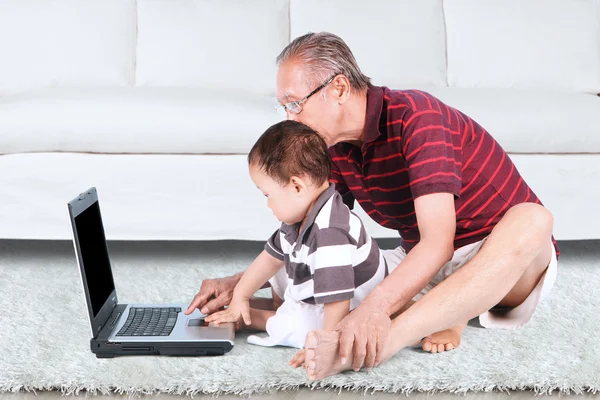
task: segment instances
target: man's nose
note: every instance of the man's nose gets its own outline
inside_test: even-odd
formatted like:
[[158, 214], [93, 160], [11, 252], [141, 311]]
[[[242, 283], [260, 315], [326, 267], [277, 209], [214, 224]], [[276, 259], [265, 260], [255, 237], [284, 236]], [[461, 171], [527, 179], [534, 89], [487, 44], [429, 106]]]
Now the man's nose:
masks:
[[298, 120], [298, 115], [297, 113], [293, 113], [286, 110], [287, 120], [296, 121]]

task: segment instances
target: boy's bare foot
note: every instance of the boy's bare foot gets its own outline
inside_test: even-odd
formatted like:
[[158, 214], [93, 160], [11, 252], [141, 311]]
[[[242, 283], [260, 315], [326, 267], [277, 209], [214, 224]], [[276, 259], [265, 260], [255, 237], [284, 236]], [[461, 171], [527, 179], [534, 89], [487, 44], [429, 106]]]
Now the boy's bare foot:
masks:
[[304, 365], [305, 359], [305, 351], [306, 350], [302, 349], [290, 360], [289, 365], [293, 367], [293, 368], [297, 368]]
[[350, 359], [343, 364], [341, 364], [339, 356], [339, 345], [340, 333], [336, 331], [324, 331], [312, 331], [307, 334], [305, 345], [305, 367], [309, 380], [318, 380], [348, 370], [352, 369], [352, 360]]
[[452, 350], [456, 348], [460, 345], [461, 337], [463, 331], [468, 323], [464, 323], [443, 331], [435, 333], [426, 337], [421, 341], [422, 349], [432, 353], [439, 353]]

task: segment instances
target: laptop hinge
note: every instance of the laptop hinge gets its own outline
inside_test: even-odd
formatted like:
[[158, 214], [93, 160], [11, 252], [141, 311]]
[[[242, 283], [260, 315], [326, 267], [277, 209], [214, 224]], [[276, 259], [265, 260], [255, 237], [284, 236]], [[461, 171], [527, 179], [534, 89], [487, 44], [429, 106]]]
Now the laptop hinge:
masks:
[[99, 325], [98, 328], [99, 329], [98, 333], [92, 340], [102, 341], [106, 341], [110, 336], [116, 327], [121, 317], [124, 313], [127, 307], [127, 304], [120, 304], [113, 308], [113, 312], [109, 316], [107, 320], [104, 325]]

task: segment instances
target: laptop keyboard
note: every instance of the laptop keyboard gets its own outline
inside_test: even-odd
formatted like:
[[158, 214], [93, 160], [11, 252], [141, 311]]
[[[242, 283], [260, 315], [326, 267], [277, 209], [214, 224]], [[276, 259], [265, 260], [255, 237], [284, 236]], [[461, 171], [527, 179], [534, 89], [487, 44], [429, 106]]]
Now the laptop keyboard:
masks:
[[165, 307], [155, 308], [137, 308], [131, 307], [129, 313], [128, 318], [123, 326], [119, 331], [116, 336], [169, 336], [176, 322], [178, 314], [182, 308]]

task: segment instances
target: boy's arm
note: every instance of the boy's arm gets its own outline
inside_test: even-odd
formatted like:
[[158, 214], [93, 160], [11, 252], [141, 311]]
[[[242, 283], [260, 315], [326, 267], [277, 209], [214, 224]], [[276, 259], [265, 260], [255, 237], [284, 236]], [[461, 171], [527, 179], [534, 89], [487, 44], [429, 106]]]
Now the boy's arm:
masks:
[[339, 322], [349, 313], [350, 309], [350, 300], [344, 300], [340, 301], [333, 302], [324, 304], [324, 330], [334, 331], [336, 327]]
[[316, 250], [308, 256], [307, 264], [311, 265], [314, 270], [313, 276], [314, 296], [316, 304], [324, 304], [324, 330], [334, 330], [339, 322], [350, 312], [350, 301], [354, 296], [355, 282], [354, 275], [353, 260], [357, 247], [357, 243], [348, 231], [337, 228], [323, 228], [315, 235], [311, 244]]
[[234, 298], [239, 297], [251, 298], [255, 292], [261, 288], [265, 282], [275, 275], [280, 268], [284, 266], [284, 261], [278, 259], [269, 254], [266, 250], [263, 250], [257, 258], [253, 262], [244, 273], [235, 288], [233, 295]]

